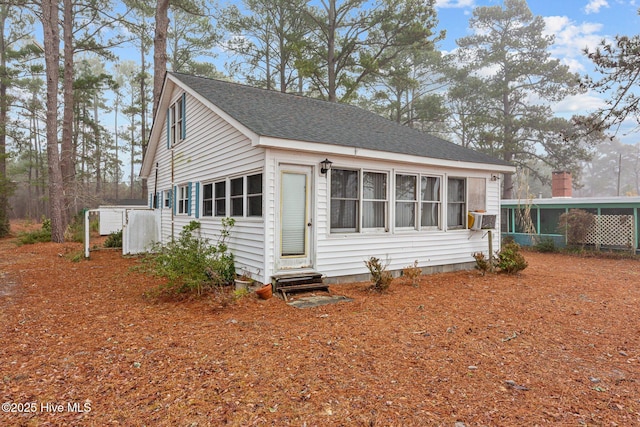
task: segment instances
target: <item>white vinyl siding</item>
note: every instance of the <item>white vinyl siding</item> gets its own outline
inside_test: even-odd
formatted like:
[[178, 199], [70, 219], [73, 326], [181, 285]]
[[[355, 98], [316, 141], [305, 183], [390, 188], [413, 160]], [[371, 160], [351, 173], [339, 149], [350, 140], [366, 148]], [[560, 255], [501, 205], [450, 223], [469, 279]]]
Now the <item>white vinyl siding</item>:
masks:
[[[218, 211], [214, 210], [213, 216], [204, 216], [202, 200], [204, 188], [200, 188], [200, 201], [196, 196], [196, 184], [214, 184], [214, 196], [216, 197], [216, 183], [227, 180], [231, 177], [260, 172], [264, 167], [265, 149], [253, 147], [249, 138], [193, 96], [187, 90], [186, 97], [186, 117], [188, 124], [188, 131], [183, 141], [167, 150], [167, 122], [158, 123], [163, 131], [159, 133], [158, 149], [153, 160], [154, 164], [158, 161], [157, 188], [171, 188], [171, 209], [163, 209], [161, 215], [161, 231], [162, 239], [165, 243], [178, 236], [183, 227], [195, 219], [196, 207], [200, 206], [201, 233], [204, 238], [216, 239], [221, 229], [221, 219], [229, 215], [229, 211], [218, 215]], [[265, 272], [264, 261], [264, 220], [260, 217], [236, 217], [236, 223], [231, 232], [232, 236], [229, 242], [229, 248], [235, 254], [237, 267], [256, 265], [254, 272], [260, 271]], [[174, 187], [188, 182], [193, 182], [193, 190], [189, 198], [193, 215], [178, 215], [174, 210]], [[174, 102], [182, 96], [184, 89], [175, 87], [173, 94], [166, 94]], [[214, 209], [229, 210], [223, 201], [214, 200]], [[149, 188], [155, 188], [155, 170], [149, 177]]]
[[[389, 205], [390, 221], [393, 227], [387, 233], [361, 233], [337, 232], [331, 228], [331, 210], [327, 209], [333, 202], [331, 180], [320, 178], [317, 185], [317, 208], [315, 225], [317, 229], [316, 258], [316, 269], [326, 275], [328, 280], [349, 281], [352, 275], [361, 281], [368, 273], [362, 261], [372, 256], [376, 256], [383, 260], [390, 260], [389, 269], [398, 271], [417, 260], [419, 266], [432, 271], [450, 271], [459, 266], [473, 267], [474, 261], [470, 254], [479, 251], [486, 251], [488, 246], [486, 233], [475, 233], [467, 229], [447, 229], [447, 183], [449, 178], [466, 180], [471, 177], [486, 181], [486, 211], [493, 214], [499, 213], [499, 182], [489, 181], [490, 173], [471, 170], [457, 170], [441, 167], [409, 167], [406, 163], [358, 159], [360, 171], [373, 170], [381, 172], [387, 171], [388, 175], [393, 178], [390, 184]], [[418, 184], [416, 201], [407, 201], [418, 204], [418, 231], [414, 227], [396, 228], [396, 175], [415, 176]], [[332, 156], [333, 165], [330, 175], [352, 161], [350, 157]], [[499, 233], [492, 233], [493, 245], [496, 251], [500, 246]]]

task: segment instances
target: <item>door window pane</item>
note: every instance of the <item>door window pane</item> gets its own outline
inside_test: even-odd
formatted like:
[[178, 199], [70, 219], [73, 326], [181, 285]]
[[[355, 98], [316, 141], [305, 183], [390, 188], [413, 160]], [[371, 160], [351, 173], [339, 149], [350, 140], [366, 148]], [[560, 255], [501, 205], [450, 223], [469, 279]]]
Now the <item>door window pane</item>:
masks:
[[283, 173], [282, 178], [282, 232], [281, 234], [282, 256], [287, 256], [304, 255], [306, 251], [306, 176], [305, 174], [291, 173]]

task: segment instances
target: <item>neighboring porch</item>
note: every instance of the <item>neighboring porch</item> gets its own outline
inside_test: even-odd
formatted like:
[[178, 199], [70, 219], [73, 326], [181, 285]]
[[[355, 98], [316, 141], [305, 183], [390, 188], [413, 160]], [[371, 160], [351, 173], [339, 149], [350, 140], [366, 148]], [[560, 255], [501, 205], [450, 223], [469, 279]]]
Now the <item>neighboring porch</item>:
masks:
[[[597, 250], [605, 249], [635, 251], [640, 254], [640, 197], [612, 197], [610, 198], [565, 198], [535, 199], [526, 201], [512, 200], [505, 200], [501, 201], [502, 217], [501, 231], [503, 237], [510, 236], [518, 243], [525, 246], [531, 246], [543, 239], [551, 239], [557, 247], [563, 247], [567, 244], [566, 238], [559, 228], [559, 221], [562, 214], [574, 209], [580, 209], [595, 215], [596, 220], [592, 228], [586, 236], [584, 244]], [[520, 218], [525, 218], [536, 232], [531, 233]]]

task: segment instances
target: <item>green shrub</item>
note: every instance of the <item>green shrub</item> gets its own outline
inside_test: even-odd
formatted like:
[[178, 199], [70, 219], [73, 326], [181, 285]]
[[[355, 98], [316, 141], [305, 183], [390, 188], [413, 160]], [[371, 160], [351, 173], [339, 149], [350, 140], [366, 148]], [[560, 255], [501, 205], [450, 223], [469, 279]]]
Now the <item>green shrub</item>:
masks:
[[121, 229], [120, 231], [112, 233], [108, 236], [104, 243], [104, 247], [107, 248], [121, 248], [123, 243], [122, 238], [123, 240], [123, 233]]
[[503, 272], [510, 274], [514, 274], [525, 269], [528, 265], [524, 257], [520, 251], [520, 246], [516, 243], [508, 243], [503, 245], [501, 249], [498, 253], [497, 267]]
[[388, 266], [388, 263], [383, 265], [379, 258], [372, 257], [364, 262], [369, 271], [371, 275], [371, 280], [373, 284], [370, 289], [377, 292], [382, 292], [386, 291], [389, 287], [393, 278], [390, 272], [386, 270]]
[[64, 235], [65, 241], [74, 242], [84, 242], [85, 233], [84, 228], [84, 212], [80, 211], [72, 219], [65, 231]]
[[170, 293], [194, 293], [200, 296], [203, 291], [212, 289], [232, 282], [235, 270], [234, 257], [228, 250], [226, 242], [235, 221], [226, 217], [222, 222], [223, 228], [215, 244], [211, 244], [209, 240], [200, 236], [200, 223], [196, 221], [191, 222], [183, 228], [178, 239], [170, 242], [165, 247], [155, 246], [155, 252], [142, 259], [144, 265], [143, 270], [156, 276], [166, 278], [168, 283], [158, 290]]
[[40, 243], [49, 242], [51, 241], [51, 219], [43, 219], [42, 226], [40, 230], [19, 233], [17, 237], [19, 245]]
[[546, 237], [548, 238], [544, 238], [538, 243], [533, 247], [539, 252], [546, 253], [550, 253], [557, 252], [557, 248], [553, 239]]

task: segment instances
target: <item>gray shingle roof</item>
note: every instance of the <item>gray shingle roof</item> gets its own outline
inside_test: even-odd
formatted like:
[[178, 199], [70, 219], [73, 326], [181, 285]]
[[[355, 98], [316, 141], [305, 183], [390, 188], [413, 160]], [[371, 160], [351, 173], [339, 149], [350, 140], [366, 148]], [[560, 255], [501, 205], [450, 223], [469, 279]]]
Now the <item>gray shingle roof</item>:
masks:
[[172, 75], [258, 135], [291, 140], [322, 143], [448, 160], [501, 165], [510, 165], [506, 162], [472, 150], [423, 132], [401, 125], [355, 106], [324, 101], [306, 97], [261, 89], [244, 85], [179, 73], [171, 72]]

